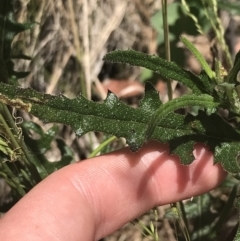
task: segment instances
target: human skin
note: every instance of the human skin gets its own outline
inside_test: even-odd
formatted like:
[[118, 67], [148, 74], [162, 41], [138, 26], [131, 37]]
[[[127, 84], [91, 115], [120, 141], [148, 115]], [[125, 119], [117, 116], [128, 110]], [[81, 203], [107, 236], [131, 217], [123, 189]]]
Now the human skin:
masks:
[[197, 144], [194, 148], [194, 155], [196, 160], [191, 164], [187, 166], [182, 165], [177, 157], [169, 154], [167, 145], [160, 144], [155, 142], [151, 142], [136, 153], [132, 153], [128, 148], [80, 162], [69, 165], [54, 173], [41, 182], [17, 203], [0, 221], [0, 241], [22, 241], [56, 241], [73, 241], [82, 240], [87, 241], [98, 240], [113, 232], [129, 221], [134, 219], [156, 206], [171, 203], [198, 195], [207, 192], [220, 184], [226, 178], [226, 173], [219, 164], [213, 166], [213, 156], [203, 144]]

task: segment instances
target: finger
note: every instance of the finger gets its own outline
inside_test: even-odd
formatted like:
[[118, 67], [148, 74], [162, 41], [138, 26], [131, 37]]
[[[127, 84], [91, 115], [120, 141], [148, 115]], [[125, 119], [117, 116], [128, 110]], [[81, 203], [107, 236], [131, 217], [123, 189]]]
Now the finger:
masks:
[[[127, 222], [137, 217], [155, 206], [174, 202], [206, 192], [219, 185], [226, 175], [220, 165], [213, 165], [213, 155], [202, 145], [196, 145], [194, 153], [196, 159], [190, 166], [183, 166], [176, 156], [169, 155], [167, 146], [155, 142], [151, 142], [136, 153], [132, 153], [128, 148], [66, 167], [51, 175], [30, 192], [16, 205], [7, 213], [0, 223], [0, 237], [8, 237], [0, 240], [19, 240], [19, 235], [25, 236], [26, 232], [29, 238], [23, 240], [70, 240], [97, 240], [111, 233]], [[4, 228], [7, 232], [3, 233]]]

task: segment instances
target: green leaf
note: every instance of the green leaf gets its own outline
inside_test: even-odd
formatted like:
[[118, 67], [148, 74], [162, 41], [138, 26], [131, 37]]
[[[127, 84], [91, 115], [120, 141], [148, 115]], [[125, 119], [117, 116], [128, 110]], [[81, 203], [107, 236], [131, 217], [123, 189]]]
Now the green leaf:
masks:
[[43, 163], [45, 168], [48, 172], [49, 174], [65, 166], [70, 164], [73, 160], [74, 162], [74, 154], [73, 152], [66, 144], [62, 139], [57, 139], [57, 145], [59, 149], [61, 152], [61, 158], [59, 161], [49, 162], [51, 161], [46, 161]]
[[[24, 122], [23, 125], [23, 127], [27, 129], [29, 131], [31, 130], [41, 136], [37, 139], [32, 139], [32, 142], [34, 142], [34, 145], [33, 145], [37, 150], [37, 153], [40, 154], [45, 154], [50, 148], [51, 150], [51, 144], [55, 137], [58, 132], [59, 129], [57, 125], [55, 125], [50, 128], [45, 132], [42, 129], [39, 125], [33, 122]], [[34, 151], [35, 153], [36, 151], [36, 150]]]
[[[202, 218], [198, 216], [205, 215], [209, 215], [209, 210], [212, 204], [211, 195], [208, 193], [207, 193], [200, 196], [193, 198], [193, 200], [187, 202], [184, 206], [186, 213], [186, 217], [187, 219]], [[199, 207], [199, 199], [201, 199], [201, 207]], [[201, 212], [199, 212], [199, 209], [201, 209]]]
[[62, 156], [61, 160], [56, 163], [55, 167], [58, 169], [59, 169], [69, 164], [73, 161], [74, 161], [74, 153], [72, 149], [65, 143], [65, 141], [59, 138], [56, 139], [57, 145], [60, 151]]
[[[159, 10], [151, 19], [151, 26], [156, 30], [158, 34], [157, 41], [159, 45], [163, 43], [164, 41], [164, 36], [162, 10]], [[181, 11], [181, 4], [176, 2], [168, 5], [168, 25], [170, 26], [174, 26], [174, 25], [178, 19], [180, 19], [182, 14]], [[170, 32], [169, 35], [170, 40], [172, 40], [175, 38], [176, 38], [174, 34]]]
[[[194, 159], [192, 152], [194, 144], [198, 142], [202, 142], [209, 146], [210, 150], [214, 152], [215, 162], [220, 162], [226, 170], [232, 173], [237, 173], [240, 169], [236, 159], [240, 148], [240, 135], [235, 129], [216, 114], [211, 114], [218, 104], [214, 102], [211, 96], [204, 95], [198, 96], [194, 95], [184, 96], [178, 99], [173, 100], [172, 104], [162, 104], [159, 98], [158, 93], [150, 83], [146, 83], [146, 90], [144, 98], [141, 100], [139, 108], [133, 108], [122, 103], [113, 93], [109, 92], [107, 97], [103, 103], [98, 103], [88, 100], [81, 96], [74, 99], [69, 99], [62, 95], [55, 96], [39, 93], [29, 88], [23, 89], [5, 84], [0, 83], [0, 101], [16, 108], [24, 110], [38, 117], [44, 122], [56, 122], [70, 125], [75, 131], [78, 137], [90, 131], [97, 131], [125, 138], [132, 151], [136, 151], [143, 145], [147, 128], [149, 128], [149, 120], [157, 115], [158, 121], [153, 125], [156, 125], [151, 138], [159, 141], [163, 143], [168, 143], [172, 154], [177, 154], [183, 164], [190, 164]], [[180, 115], [173, 111], [179, 108], [193, 104], [208, 108], [210, 112], [199, 111], [197, 117], [190, 114], [184, 115]]]
[[[27, 74], [25, 73], [18, 73], [14, 71], [13, 67], [13, 63], [11, 62], [12, 54], [12, 43], [16, 35], [23, 31], [30, 29], [36, 24], [34, 23], [26, 23], [22, 24], [15, 22], [14, 15], [15, 15], [14, 10], [14, 5], [16, 1], [14, 0], [1, 0], [0, 15], [0, 71], [1, 81], [7, 83], [9, 78], [14, 77], [19, 77], [23, 78]], [[26, 59], [26, 57], [24, 54], [23, 58]]]
[[236, 56], [235, 58], [234, 65], [229, 74], [226, 81], [230, 83], [234, 83], [234, 84], [238, 85], [240, 84], [237, 80], [237, 76], [240, 69], [240, 51], [239, 51]]
[[240, 13], [240, 6], [239, 2], [229, 2], [225, 0], [218, 0], [218, 7], [223, 10], [226, 11], [230, 12], [233, 15], [239, 15]]
[[[34, 131], [36, 133], [41, 136], [45, 135], [44, 134], [44, 132], [41, 127], [41, 126], [34, 122], [30, 121], [26, 121], [22, 123], [22, 125], [25, 129], [26, 128], [27, 131], [30, 132], [30, 130]], [[28, 133], [29, 134], [30, 136], [30, 133]]]
[[227, 200], [225, 205], [224, 206], [223, 210], [222, 210], [220, 215], [217, 221], [213, 227], [213, 229], [218, 231], [221, 230], [221, 229], [225, 222], [226, 223], [228, 218], [228, 214], [230, 213], [233, 206], [234, 206], [234, 202], [236, 201], [237, 189], [237, 185], [234, 185], [231, 191], [228, 196], [228, 200]]
[[214, 102], [214, 98], [208, 95], [186, 95], [181, 97], [180, 97], [170, 101], [165, 104], [160, 106], [158, 110], [155, 112], [150, 121], [148, 125], [148, 127], [146, 131], [146, 140], [150, 139], [156, 127], [165, 117], [167, 115], [171, 112], [172, 112], [178, 109], [187, 107], [192, 106], [200, 106], [212, 111], [216, 110], [216, 109], [219, 105], [219, 103]]
[[170, 62], [154, 55], [149, 55], [139, 52], [132, 50], [120, 51], [122, 50], [118, 50], [109, 53], [102, 59], [108, 62], [121, 63], [128, 64], [136, 66], [141, 66], [151, 70], [156, 73], [161, 75], [163, 77], [168, 79], [172, 79], [178, 81], [182, 83], [192, 90], [196, 94], [212, 94], [213, 87], [209, 88], [209, 83], [203, 82], [200, 78], [189, 71], [184, 70], [175, 63], [174, 62]]
[[[73, 152], [66, 144], [62, 139], [56, 139], [57, 146], [61, 153], [61, 158], [59, 161], [51, 162], [45, 157], [46, 152], [52, 148], [51, 144], [54, 141], [59, 128], [55, 125], [50, 128], [45, 132], [43, 130], [39, 125], [33, 122], [23, 122], [22, 127], [29, 132], [24, 135], [25, 142], [29, 145], [28, 146], [36, 156], [36, 158], [40, 161], [44, 168], [47, 172], [49, 174], [61, 168], [66, 165], [67, 165], [74, 160], [74, 156]], [[32, 137], [32, 133], [30, 133], [30, 130], [34, 132], [34, 140]]]
[[203, 69], [211, 80], [214, 80], [216, 76], [214, 72], [210, 67], [202, 55], [192, 43], [183, 36], [181, 36], [181, 40], [183, 43], [190, 51], [195, 57], [198, 61]]
[[213, 97], [214, 95], [214, 98], [218, 100], [221, 99], [219, 93], [216, 92], [215, 87], [215, 82], [212, 81], [204, 70], [201, 70], [200, 74], [198, 76], [199, 80], [200, 78], [201, 80], [204, 84], [206, 89], [209, 90], [210, 94], [211, 92]]
[[36, 23], [23, 23], [25, 24], [16, 23], [14, 19], [13, 5], [15, 1], [11, 0], [7, 0], [9, 1], [1, 1], [4, 2], [2, 8], [1, 6], [2, 11], [0, 13], [0, 27], [1, 45], [0, 45], [3, 51], [3, 58], [7, 60], [11, 58], [11, 45], [15, 36], [21, 32], [31, 29], [35, 24]]

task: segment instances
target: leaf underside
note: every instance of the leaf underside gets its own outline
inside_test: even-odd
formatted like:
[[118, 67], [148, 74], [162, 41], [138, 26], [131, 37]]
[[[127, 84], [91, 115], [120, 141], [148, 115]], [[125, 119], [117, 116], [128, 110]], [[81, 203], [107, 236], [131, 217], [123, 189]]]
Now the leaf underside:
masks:
[[[13, 107], [27, 111], [40, 119], [45, 123], [53, 122], [66, 124], [72, 127], [78, 137], [90, 131], [97, 131], [125, 138], [131, 150], [135, 152], [142, 146], [146, 139], [146, 131], [149, 125], [149, 121], [159, 109], [163, 105], [159, 98], [159, 94], [150, 83], [146, 84], [144, 98], [141, 100], [138, 108], [134, 108], [126, 105], [119, 100], [113, 93], [109, 92], [107, 97], [103, 103], [99, 103], [87, 100], [81, 95], [74, 99], [69, 99], [62, 95], [54, 96], [37, 92], [32, 89], [23, 89], [1, 83], [0, 86], [0, 101]], [[190, 164], [194, 159], [193, 154], [193, 147], [195, 143], [200, 142], [205, 143], [214, 152], [215, 162], [221, 163], [226, 170], [232, 173], [239, 173], [239, 166], [237, 162], [237, 158], [240, 147], [239, 141], [240, 135], [236, 130], [216, 114], [207, 115], [205, 111], [199, 111], [198, 115], [194, 116], [190, 114], [182, 115], [172, 111], [166, 113], [156, 125], [150, 139], [156, 140], [163, 143], [168, 143], [172, 154], [178, 155], [183, 164]], [[234, 155], [236, 159], [231, 158]]]

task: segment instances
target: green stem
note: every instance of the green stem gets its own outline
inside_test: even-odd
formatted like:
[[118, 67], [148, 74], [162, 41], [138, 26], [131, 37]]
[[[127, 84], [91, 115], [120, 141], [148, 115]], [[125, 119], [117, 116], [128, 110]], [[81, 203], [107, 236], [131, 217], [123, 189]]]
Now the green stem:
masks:
[[109, 138], [100, 144], [89, 156], [89, 158], [95, 157], [100, 151], [112, 142], [118, 138], [114, 136], [113, 136]]
[[185, 211], [183, 202], [181, 201], [179, 202], [177, 202], [178, 209], [180, 213], [180, 220], [179, 220], [181, 224], [185, 239], [188, 241], [192, 240], [190, 238], [188, 227], [188, 224]]
[[[162, 14], [163, 18], [164, 34], [164, 38], [165, 50], [166, 56], [165, 56], [167, 61], [171, 61], [170, 45], [169, 38], [168, 16], [167, 13], [167, 0], [162, 0]], [[178, 222], [182, 230], [186, 240], [189, 241], [190, 241], [190, 239], [188, 231], [183, 219], [182, 218], [181, 212], [179, 208], [180, 204], [180, 202], [177, 203], [171, 204], [177, 208], [178, 216], [179, 217]], [[169, 79], [167, 79], [167, 82], [168, 98], [170, 102], [173, 98], [173, 94], [171, 82], [173, 82]], [[153, 132], [152, 127], [151, 128], [150, 126], [146, 132], [147, 139], [148, 137], [149, 134], [150, 136]]]
[[177, 218], [176, 217], [179, 226], [181, 230], [183, 233], [184, 237], [186, 241], [191, 241], [189, 234], [189, 232], [187, 227], [186, 216], [184, 219], [182, 211], [183, 209], [183, 203], [181, 201], [176, 203], [171, 204], [171, 208], [173, 213], [175, 213]]
[[196, 95], [192, 94], [194, 95], [184, 95], [178, 98], [174, 99], [159, 107], [152, 116], [148, 124], [145, 134], [145, 141], [149, 141], [154, 132], [155, 129], [161, 122], [169, 113], [181, 108], [184, 108], [190, 106], [200, 106], [207, 109], [207, 113], [208, 111], [210, 112], [215, 111], [215, 109], [219, 106], [219, 102], [214, 102], [214, 100], [211, 96], [203, 94], [204, 95]]

